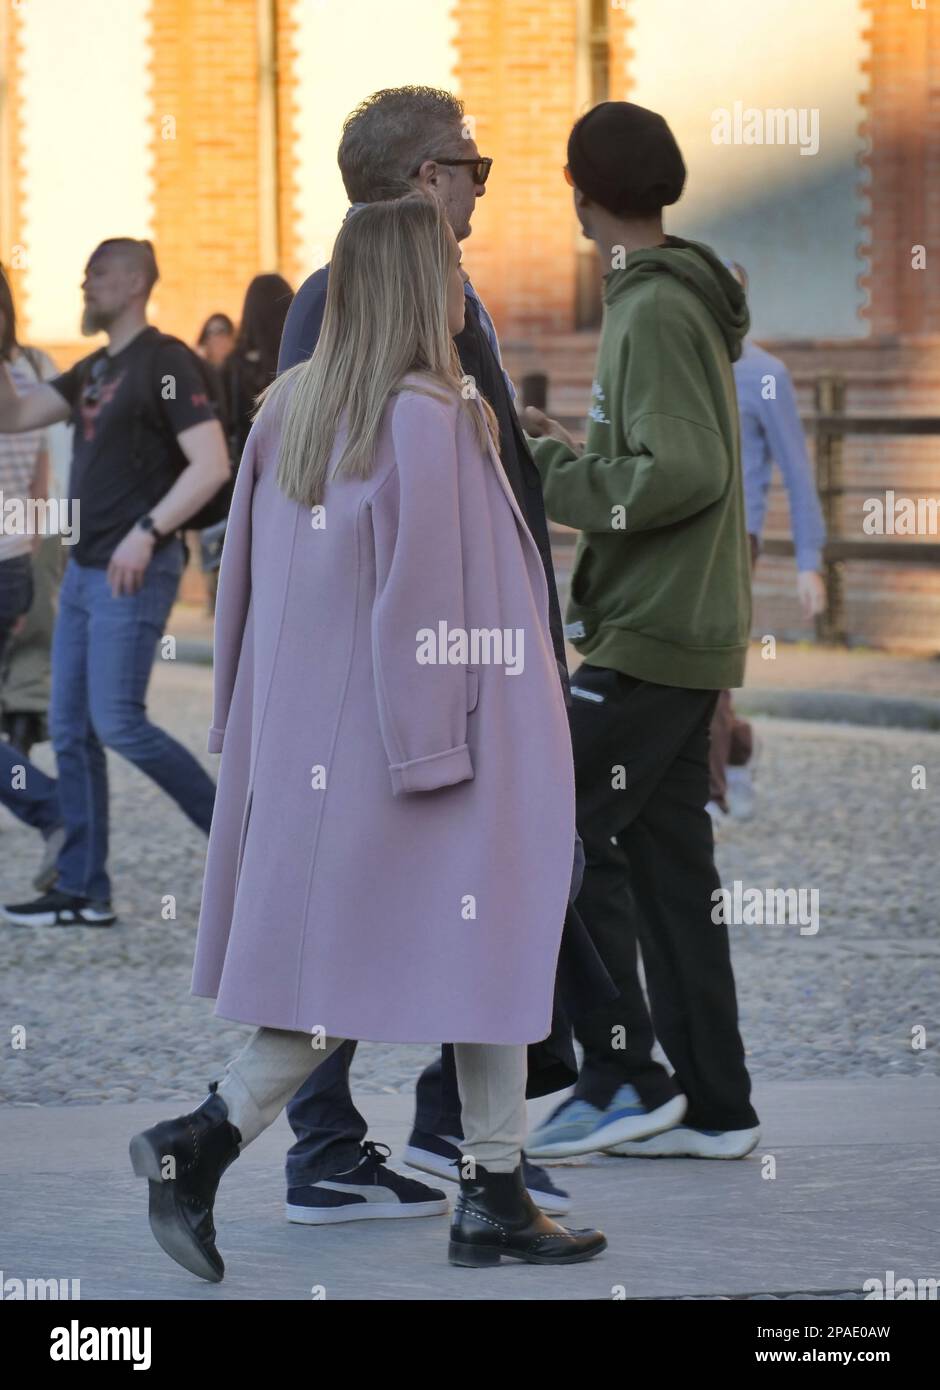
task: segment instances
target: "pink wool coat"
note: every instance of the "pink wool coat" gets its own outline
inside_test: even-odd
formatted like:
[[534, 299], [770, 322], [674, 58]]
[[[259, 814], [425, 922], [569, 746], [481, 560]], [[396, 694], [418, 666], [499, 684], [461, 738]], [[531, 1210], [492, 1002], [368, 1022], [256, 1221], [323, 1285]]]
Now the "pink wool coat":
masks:
[[[422, 395], [410, 382], [385, 408], [372, 477], [329, 482], [319, 516], [286, 498], [275, 483], [279, 426], [270, 407], [254, 424], [239, 471], [224, 547], [215, 624], [214, 713], [208, 748], [221, 756], [196, 950], [192, 992], [217, 998], [216, 1013], [243, 1022], [365, 1040], [521, 1044], [543, 1039], [550, 1031], [556, 963], [572, 871], [574, 784], [568, 724], [549, 633], [546, 575], [494, 448], [481, 449], [463, 404]], [[469, 664], [426, 661], [435, 644]], [[501, 653], [491, 630], [513, 634]]]

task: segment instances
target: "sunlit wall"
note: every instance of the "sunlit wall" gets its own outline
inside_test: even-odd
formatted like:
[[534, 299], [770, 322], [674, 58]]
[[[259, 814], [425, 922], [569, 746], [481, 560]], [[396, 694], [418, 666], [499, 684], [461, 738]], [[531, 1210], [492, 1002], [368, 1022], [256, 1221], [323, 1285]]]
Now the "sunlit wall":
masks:
[[310, 270], [327, 261], [332, 243], [348, 203], [335, 161], [343, 120], [359, 101], [380, 88], [416, 84], [460, 90], [453, 73], [455, 21], [449, 0], [295, 0], [299, 25], [297, 150], [302, 246]]
[[77, 339], [81, 310], [80, 282], [88, 253], [103, 238], [116, 235], [145, 236], [150, 235], [149, 125], [146, 0], [43, 0], [20, 7], [24, 48], [23, 116], [27, 319], [30, 338], [45, 343]]
[[[751, 277], [751, 303], [756, 329], [763, 334], [840, 336], [865, 333], [857, 312], [862, 299], [855, 280], [862, 267], [854, 251], [863, 237], [855, 221], [865, 206], [857, 190], [861, 175], [855, 164], [861, 108], [864, 13], [856, 0], [630, 0], [633, 88], [631, 100], [665, 113], [683, 150], [690, 175], [685, 196], [670, 214], [668, 230], [712, 243], [722, 254], [744, 263]], [[745, 108], [792, 108], [818, 112], [819, 150], [804, 156], [796, 145], [713, 143], [713, 113], [721, 108], [733, 116], [735, 101]]]

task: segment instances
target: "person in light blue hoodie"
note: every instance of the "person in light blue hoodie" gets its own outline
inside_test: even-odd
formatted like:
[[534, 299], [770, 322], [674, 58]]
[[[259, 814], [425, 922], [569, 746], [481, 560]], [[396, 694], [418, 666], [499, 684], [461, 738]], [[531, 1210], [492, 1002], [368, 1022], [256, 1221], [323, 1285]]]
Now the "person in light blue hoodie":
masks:
[[[747, 338], [740, 358], [733, 364], [741, 426], [741, 452], [747, 528], [751, 544], [752, 564], [756, 562], [765, 521], [774, 462], [780, 470], [787, 491], [797, 568], [797, 590], [803, 617], [809, 622], [825, 608], [825, 590], [821, 573], [825, 527], [792, 381], [786, 364]], [[710, 794], [709, 810], [718, 825], [730, 811], [743, 818], [753, 813], [754, 736], [750, 724], [735, 716], [730, 691], [723, 691], [711, 727]], [[748, 278], [743, 266], [729, 260], [726, 264], [747, 293]]]

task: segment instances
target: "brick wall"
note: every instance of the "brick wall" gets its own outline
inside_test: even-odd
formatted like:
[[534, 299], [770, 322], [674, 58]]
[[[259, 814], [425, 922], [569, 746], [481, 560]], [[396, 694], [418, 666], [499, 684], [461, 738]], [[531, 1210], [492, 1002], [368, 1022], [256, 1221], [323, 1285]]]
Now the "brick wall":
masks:
[[156, 0], [151, 9], [151, 57], [153, 120], [153, 236], [162, 271], [155, 296], [161, 328], [191, 341], [210, 312], [225, 311], [238, 320], [244, 289], [259, 268], [256, 14], [256, 0]]
[[23, 198], [23, 153], [21, 103], [21, 86], [23, 74], [23, 17], [21, 8], [6, 4], [0, 20], [0, 73], [5, 90], [2, 95], [5, 105], [2, 133], [3, 147], [0, 151], [0, 169], [3, 234], [5, 243], [0, 250], [21, 321], [26, 323], [28, 314], [25, 270], [28, 251], [24, 244]]
[[297, 37], [299, 0], [277, 0], [276, 26], [279, 214], [278, 218], [280, 271], [296, 290], [308, 271], [302, 252], [297, 194], [296, 120], [298, 111], [297, 92]]
[[608, 21], [609, 77], [609, 99], [613, 101], [626, 101], [631, 99], [632, 81], [630, 71], [630, 63], [634, 53], [630, 44], [630, 31], [634, 24], [629, 12], [628, 0], [621, 0], [620, 4], [611, 7]]
[[[863, 65], [870, 89], [863, 97], [867, 115], [861, 129], [869, 144], [863, 159], [869, 181], [861, 186], [870, 201], [863, 252], [870, 267], [860, 278], [870, 298], [865, 313], [874, 333], [940, 333], [940, 65], [940, 6], [929, 2], [924, 9], [914, 8], [910, 0], [863, 0], [871, 20], [866, 32], [871, 55]], [[927, 268], [912, 269], [912, 246], [926, 247]]]
[[504, 333], [521, 336], [536, 332], [563, 331], [571, 327], [574, 298], [575, 262], [569, 190], [562, 176], [567, 138], [573, 120], [575, 93], [576, 5], [570, 0], [544, 0], [537, 5], [511, 0], [463, 0], [454, 11], [457, 23], [456, 68], [468, 116], [475, 117], [475, 136], [481, 153], [495, 158], [494, 174], [474, 217], [474, 231], [465, 249], [473, 280]]

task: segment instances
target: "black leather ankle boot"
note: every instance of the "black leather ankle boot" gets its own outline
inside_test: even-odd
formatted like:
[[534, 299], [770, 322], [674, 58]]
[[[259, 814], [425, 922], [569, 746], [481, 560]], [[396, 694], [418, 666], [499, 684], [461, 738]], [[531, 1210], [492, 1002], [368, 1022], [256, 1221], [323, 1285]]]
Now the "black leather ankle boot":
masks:
[[241, 1134], [228, 1120], [228, 1108], [212, 1083], [209, 1097], [192, 1113], [160, 1123], [132, 1138], [129, 1151], [135, 1175], [149, 1180], [149, 1220], [154, 1237], [167, 1254], [186, 1269], [207, 1280], [218, 1283], [224, 1277], [224, 1262], [216, 1247], [213, 1214], [215, 1196], [222, 1174], [238, 1156]]
[[460, 1178], [460, 1190], [453, 1217], [449, 1250], [450, 1264], [473, 1267], [497, 1265], [503, 1256], [537, 1264], [564, 1264], [585, 1261], [601, 1253], [607, 1246], [605, 1235], [594, 1229], [568, 1230], [544, 1215], [530, 1198], [524, 1184], [521, 1166], [510, 1173], [491, 1173], [478, 1165], [472, 1178]]

